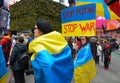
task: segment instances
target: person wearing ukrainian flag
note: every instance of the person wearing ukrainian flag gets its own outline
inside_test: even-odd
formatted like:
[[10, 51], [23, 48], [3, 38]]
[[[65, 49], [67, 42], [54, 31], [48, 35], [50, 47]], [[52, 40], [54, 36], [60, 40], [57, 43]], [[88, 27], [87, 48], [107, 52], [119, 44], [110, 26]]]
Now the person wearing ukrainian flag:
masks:
[[67, 42], [63, 36], [58, 32], [57, 31], [53, 31], [50, 24], [44, 19], [39, 18], [37, 21], [37, 22], [34, 29], [34, 37], [35, 37], [33, 41], [31, 42], [30, 43], [28, 49], [30, 54], [31, 53], [32, 53], [31, 60], [32, 67], [34, 72], [35, 78], [36, 83], [70, 83], [73, 77], [74, 68], [73, 59], [71, 54], [71, 50]]
[[83, 37], [85, 36], [81, 37], [81, 43], [82, 45], [79, 51], [78, 52], [76, 59], [74, 63], [74, 73], [75, 83], [89, 83], [93, 80], [96, 75], [96, 68], [94, 60], [92, 54], [90, 45], [89, 41], [89, 37]]
[[0, 83], [7, 83], [7, 80], [8, 72], [5, 59], [4, 54], [2, 49], [2, 45], [0, 45]]

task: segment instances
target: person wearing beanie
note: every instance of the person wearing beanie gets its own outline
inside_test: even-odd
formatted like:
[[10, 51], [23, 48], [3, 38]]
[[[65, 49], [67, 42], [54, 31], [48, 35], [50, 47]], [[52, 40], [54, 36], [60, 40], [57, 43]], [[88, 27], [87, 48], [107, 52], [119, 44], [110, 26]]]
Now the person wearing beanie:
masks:
[[46, 34], [53, 31], [53, 29], [52, 29], [50, 24], [44, 19], [40, 19], [40, 17], [37, 21], [37, 22], [34, 29], [34, 37], [37, 37], [41, 35]]
[[73, 63], [73, 59], [71, 54], [71, 50], [67, 42], [63, 36], [58, 32], [57, 31], [53, 31], [49, 22], [44, 19], [39, 18], [36, 23], [35, 26], [33, 33], [34, 33], [34, 40], [33, 40], [29, 43], [28, 52], [32, 54], [31, 59], [31, 63], [33, 70], [35, 78], [35, 82], [38, 83], [55, 83], [53, 82], [62, 83], [70, 83], [72, 79], [73, 75], [74, 68]]

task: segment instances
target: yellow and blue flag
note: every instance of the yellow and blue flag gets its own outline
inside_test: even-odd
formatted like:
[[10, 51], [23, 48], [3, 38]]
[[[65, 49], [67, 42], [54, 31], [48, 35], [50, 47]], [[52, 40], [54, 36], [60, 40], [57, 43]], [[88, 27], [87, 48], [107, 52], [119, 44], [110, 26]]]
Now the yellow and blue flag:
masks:
[[94, 60], [92, 54], [89, 42], [87, 45], [81, 48], [78, 52], [76, 59], [74, 63], [74, 76], [76, 83], [90, 83], [90, 82], [96, 75], [96, 68]]
[[7, 71], [6, 62], [4, 56], [3, 49], [2, 51], [2, 46], [0, 44], [0, 83], [7, 83]]
[[119, 17], [108, 7], [104, 1], [105, 0], [77, 0], [76, 6], [77, 5], [78, 6], [88, 4], [95, 3], [96, 5], [96, 15], [98, 16], [102, 16], [106, 18], [107, 19], [120, 19], [120, 17]]
[[63, 36], [59, 33], [55, 31], [49, 33], [36, 38], [30, 43], [29, 48], [29, 53], [33, 53], [31, 57], [31, 61], [32, 67], [33, 68], [35, 77], [36, 83], [56, 83], [54, 82], [59, 83], [70, 83], [72, 79], [74, 70], [74, 65], [71, 53], [71, 51], [70, 47], [69, 47], [67, 42]]

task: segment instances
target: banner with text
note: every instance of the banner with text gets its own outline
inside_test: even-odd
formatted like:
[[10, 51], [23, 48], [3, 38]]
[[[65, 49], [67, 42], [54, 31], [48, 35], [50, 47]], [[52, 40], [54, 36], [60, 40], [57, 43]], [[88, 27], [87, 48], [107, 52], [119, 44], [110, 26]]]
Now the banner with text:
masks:
[[3, 9], [0, 9], [0, 25], [1, 27], [6, 29], [8, 25], [9, 13], [9, 12]]
[[94, 4], [87, 4], [89, 5], [85, 5], [74, 7], [64, 9], [61, 11], [61, 15], [62, 31], [62, 35], [65, 36], [95, 36], [96, 26], [96, 19], [95, 21], [96, 17], [96, 5]]

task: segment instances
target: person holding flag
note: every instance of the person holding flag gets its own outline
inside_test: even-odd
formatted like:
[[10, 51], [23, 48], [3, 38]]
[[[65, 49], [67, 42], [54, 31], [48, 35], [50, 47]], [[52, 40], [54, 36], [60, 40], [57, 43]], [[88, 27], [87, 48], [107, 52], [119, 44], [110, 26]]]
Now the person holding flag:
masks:
[[89, 37], [84, 37], [84, 35], [81, 39], [81, 45], [82, 45], [79, 51], [78, 52], [76, 59], [74, 63], [74, 73], [75, 83], [90, 83], [96, 75], [96, 68], [94, 60], [92, 55], [91, 48], [89, 42]]
[[1, 44], [0, 46], [0, 83], [7, 83], [7, 68], [5, 59], [4, 55]]
[[34, 29], [34, 40], [30, 42], [28, 49], [29, 49], [29, 53], [32, 53], [31, 60], [31, 64], [34, 72], [35, 78], [36, 83], [55, 83], [53, 82], [60, 83], [70, 83], [72, 79], [74, 70], [72, 54], [71, 56], [71, 50], [67, 42], [63, 36], [59, 33], [57, 31], [53, 31], [50, 24], [44, 19], [40, 19], [42, 18], [38, 19]]

